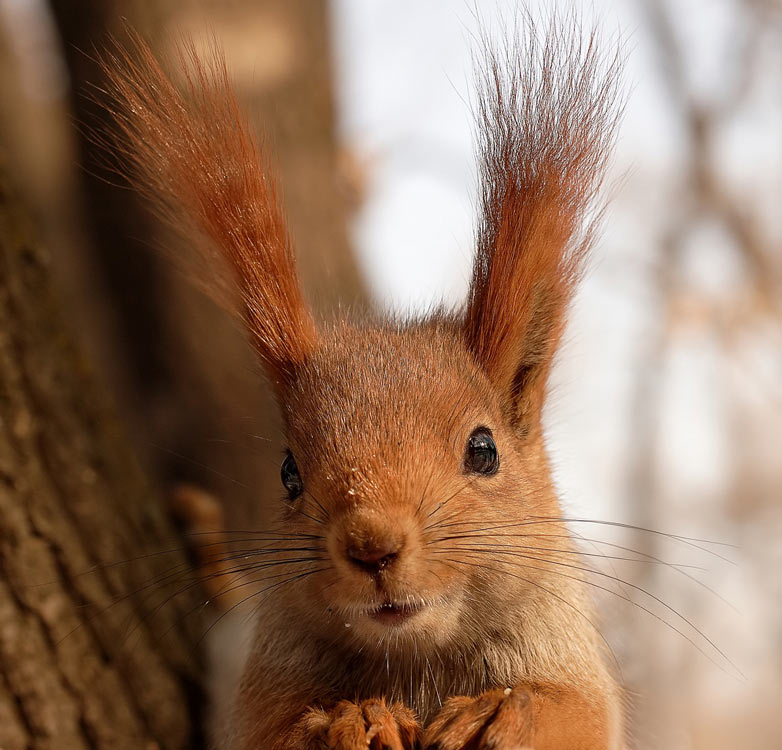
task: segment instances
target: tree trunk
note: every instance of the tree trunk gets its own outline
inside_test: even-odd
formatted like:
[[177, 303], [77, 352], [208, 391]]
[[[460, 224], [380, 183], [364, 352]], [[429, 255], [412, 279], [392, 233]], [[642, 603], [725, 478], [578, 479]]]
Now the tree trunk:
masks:
[[[191, 726], [191, 717], [201, 694], [197, 644], [204, 627], [192, 614], [201, 602], [196, 584], [159, 608], [164, 599], [195, 580], [183, 552], [153, 553], [182, 547], [159, 499], [145, 481], [119, 423], [63, 323], [63, 314], [50, 287], [49, 258], [31, 241], [29, 229], [18, 204], [12, 199], [0, 160], [0, 749], [13, 750], [44, 748], [106, 750], [198, 747], [199, 731]], [[173, 569], [179, 571], [163, 584], [159, 579]]]

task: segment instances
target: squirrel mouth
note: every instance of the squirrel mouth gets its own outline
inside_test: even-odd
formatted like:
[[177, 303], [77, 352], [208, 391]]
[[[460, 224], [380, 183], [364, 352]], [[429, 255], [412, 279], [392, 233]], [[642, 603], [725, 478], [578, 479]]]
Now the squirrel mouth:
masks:
[[412, 617], [421, 610], [420, 606], [408, 603], [396, 603], [387, 601], [378, 607], [368, 612], [369, 617], [376, 622], [386, 625], [400, 625]]

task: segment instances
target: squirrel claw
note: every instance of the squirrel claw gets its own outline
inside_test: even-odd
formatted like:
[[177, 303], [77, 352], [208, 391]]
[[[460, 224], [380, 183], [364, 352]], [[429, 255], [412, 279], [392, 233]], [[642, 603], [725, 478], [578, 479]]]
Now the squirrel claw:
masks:
[[426, 730], [423, 746], [426, 750], [530, 750], [532, 746], [532, 704], [530, 694], [523, 689], [504, 690], [496, 689], [475, 697], [458, 696], [448, 700]]
[[289, 747], [296, 750], [370, 750], [414, 750], [419, 747], [421, 731], [412, 711], [401, 704], [387, 705], [383, 699], [369, 699], [358, 704], [343, 700], [329, 711], [310, 709], [299, 722], [294, 734], [294, 740]]

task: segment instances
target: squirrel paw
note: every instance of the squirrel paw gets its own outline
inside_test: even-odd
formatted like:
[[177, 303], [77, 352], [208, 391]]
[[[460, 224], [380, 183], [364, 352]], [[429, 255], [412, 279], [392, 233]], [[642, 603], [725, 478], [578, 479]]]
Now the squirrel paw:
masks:
[[423, 746], [426, 750], [529, 750], [532, 746], [532, 703], [530, 694], [523, 689], [492, 690], [475, 697], [457, 696], [448, 700], [426, 730]]
[[294, 750], [390, 750], [414, 750], [419, 747], [421, 731], [412, 710], [400, 704], [387, 705], [383, 699], [369, 699], [358, 704], [343, 700], [329, 711], [310, 709], [299, 722], [294, 732], [294, 739], [290, 746]]

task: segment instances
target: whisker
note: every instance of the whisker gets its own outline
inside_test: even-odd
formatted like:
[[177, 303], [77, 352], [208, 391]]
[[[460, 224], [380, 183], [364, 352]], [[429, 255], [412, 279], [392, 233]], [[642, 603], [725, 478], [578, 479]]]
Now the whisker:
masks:
[[[316, 558], [309, 556], [273, 561], [266, 560], [224, 569], [208, 574], [194, 570], [190, 562], [183, 562], [145, 581], [133, 590], [115, 598], [112, 602], [98, 611], [88, 615], [87, 622], [91, 623], [104, 616], [117, 606], [137, 598], [141, 607], [145, 610], [152, 606], [151, 611], [140, 616], [141, 623], [148, 624], [161, 609], [172, 600], [202, 583], [223, 576], [230, 576], [248, 570], [261, 570], [288, 563], [309, 561]], [[151, 603], [151, 598], [171, 585], [186, 583], [154, 607]], [[249, 556], [244, 552], [238, 555], [227, 556], [210, 561], [211, 566], [236, 559], [245, 559]], [[310, 547], [293, 549], [287, 548], [283, 552], [310, 551]], [[61, 643], [82, 625], [78, 625], [62, 637]], [[131, 613], [128, 617], [133, 617], [135, 613]], [[183, 573], [186, 577], [182, 578]]]
[[[733, 544], [689, 537], [632, 525], [627, 523], [606, 521], [595, 519], [585, 519], [533, 517], [531, 519], [519, 522], [477, 527], [469, 529], [465, 533], [481, 534], [490, 531], [546, 524], [559, 525], [565, 527], [566, 523], [589, 523], [638, 531], [658, 535], [679, 542], [722, 560], [727, 563], [735, 566], [736, 562], [714, 551], [700, 545], [697, 543], [737, 548]], [[476, 524], [475, 520], [471, 519], [466, 521], [435, 525], [427, 528], [449, 528]]]
[[[226, 571], [221, 571], [204, 576], [196, 572], [186, 585], [179, 588], [160, 602], [146, 615], [134, 627], [126, 636], [126, 640], [132, 636], [141, 623], [147, 624], [167, 605], [176, 598], [198, 586], [202, 586], [205, 580], [210, 580], [239, 573], [251, 574], [259, 570], [275, 567], [286, 563], [299, 564], [312, 561], [314, 558], [300, 558], [294, 559], [241, 567]], [[212, 595], [192, 608], [178, 619], [173, 628], [198, 609], [206, 607], [214, 600], [229, 593], [236, 588], [253, 583], [288, 575], [287, 571], [274, 575], [268, 576], [249, 582], [240, 584]], [[162, 639], [171, 627], [159, 637]], [[239, 580], [244, 576], [240, 576]]]
[[307, 496], [311, 498], [315, 503], [321, 511], [323, 515], [323, 523], [327, 522], [330, 516], [330, 515], [326, 509], [318, 499], [312, 492], [308, 492]]
[[[325, 521], [305, 512], [294, 503], [287, 503], [287, 510], [295, 512], [311, 520], [320, 526], [324, 525]], [[306, 493], [307, 497], [311, 497], [310, 493]]]
[[[474, 479], [470, 479], [465, 482], [462, 486], [445, 500], [440, 502], [427, 516], [429, 519], [449, 503], [453, 499], [457, 496], [468, 487], [474, 483]], [[424, 530], [426, 530], [431, 527], [426, 527]]]
[[[233, 605], [215, 619], [198, 639], [192, 647], [192, 651], [195, 652], [206, 637], [217, 624], [225, 617], [247, 601], [252, 598], [266, 592], [301, 579], [325, 569], [315, 569], [294, 575], [260, 591], [252, 594]], [[193, 608], [180, 619], [180, 621], [185, 617], [190, 616], [196, 609], [209, 603], [208, 601], [203, 604]], [[267, 579], [261, 579], [244, 582], [241, 586], [251, 585]], [[174, 627], [179, 623], [175, 623], [163, 634], [162, 638]]]
[[[96, 563], [81, 571], [72, 574], [71, 578], [78, 578], [126, 565], [166, 555], [187, 554], [197, 551], [191, 545], [184, 545], [160, 550], [156, 550], [148, 553], [106, 563]], [[277, 542], [288, 541], [293, 542], [300, 541], [323, 540], [323, 536], [315, 535], [291, 535], [286, 537], [270, 537], [254, 536], [241, 539], [232, 539], [198, 544], [198, 550], [211, 547], [217, 547], [236, 544], [248, 544], [258, 542]], [[27, 584], [26, 588], [34, 589], [59, 584], [59, 579], [32, 584]], [[188, 534], [189, 536], [218, 535], [225, 533], [249, 533], [240, 531], [232, 532], [216, 531], [214, 532], [196, 532]], [[191, 564], [183, 561], [179, 566], [185, 566]], [[282, 550], [288, 548], [278, 548]]]
[[[318, 568], [302, 572], [266, 588], [252, 594], [233, 605], [224, 612], [211, 624], [207, 630], [195, 644], [196, 647], [221, 620], [242, 605], [251, 599], [264, 593], [268, 596], [271, 591], [275, 590], [283, 585], [287, 585], [317, 573], [327, 571], [329, 566], [322, 568]], [[263, 599], [253, 609], [253, 614], [257, 611]], [[259, 582], [266, 579], [260, 579], [260, 581], [249, 581], [246, 585]]]
[[197, 467], [207, 471], [218, 477], [234, 484], [249, 491], [250, 487], [244, 483], [232, 477], [227, 475], [208, 465], [198, 461], [192, 458], [148, 440], [149, 445], [154, 448]]
[[[501, 569], [491, 567], [485, 564], [471, 563], [460, 559], [444, 558], [455, 565], [468, 565], [474, 567], [479, 567], [491, 572], [502, 572], [531, 585], [543, 591], [567, 606], [585, 621], [589, 624], [608, 649], [612, 657], [619, 674], [622, 678], [622, 671], [620, 663], [612, 647], [599, 628], [593, 621], [571, 602], [559, 595], [540, 583]], [[521, 566], [535, 569], [534, 566]]]
[[[546, 534], [520, 534], [498, 535], [500, 537], [560, 538], [565, 539], [570, 539], [572, 534], [581, 541], [591, 543], [595, 545], [604, 545], [643, 557], [647, 562], [654, 563], [670, 568], [712, 595], [725, 605], [735, 612], [739, 612], [737, 608], [716, 590], [687, 571], [687, 569], [702, 571], [707, 571], [705, 567], [670, 562], [649, 553], [626, 546], [599, 539], [595, 539], [571, 532], [571, 534], [554, 535]], [[602, 556], [599, 552], [593, 554], [575, 550], [572, 552], [577, 555]], [[605, 556], [605, 559], [622, 560], [626, 558]], [[645, 560], [635, 560], [640, 563]]]
[[[586, 573], [595, 574], [636, 590], [652, 599], [669, 611], [683, 622], [708, 643], [742, 679], [746, 679], [744, 675], [725, 653], [707, 636], [685, 616], [659, 597], [638, 585], [601, 571], [591, 570], [577, 565], [509, 551], [504, 553], [498, 549], [494, 551], [500, 554], [505, 554], [518, 557], [547, 565], [555, 565]], [[620, 594], [613, 590], [577, 576], [568, 575], [559, 571], [549, 571], [553, 574], [604, 590], [637, 606], [671, 627], [684, 637], [706, 657], [717, 666], [722, 667], [691, 639], [683, 632], [649, 609], [629, 598]], [[485, 555], [487, 551], [480, 549], [459, 548], [458, 552], [476, 555]], [[512, 563], [533, 569], [542, 570], [541, 568], [517, 563]]]
[[414, 515], [417, 517], [419, 516], [424, 502], [428, 493], [431, 484], [434, 476], [434, 472], [430, 472], [423, 489], [421, 495], [419, 502]]
[[565, 518], [566, 523], [582, 523], [597, 524], [641, 532], [674, 540], [715, 557], [733, 566], [738, 564], [722, 554], [701, 545], [706, 544], [733, 549], [739, 549], [738, 545], [730, 543], [680, 535], [621, 522], [616, 522], [594, 519]]
[[[485, 547], [489, 549], [500, 547], [567, 554], [579, 557], [596, 557], [601, 559], [648, 564], [658, 564], [676, 569], [684, 568], [704, 571], [705, 568], [693, 565], [667, 562], [649, 555], [650, 559], [643, 559], [610, 555], [599, 552], [592, 553], [581, 550], [561, 548], [541, 547], [533, 545], [505, 544], [500, 544], [493, 542], [484, 542], [470, 541], [475, 546]], [[460, 535], [453, 535], [434, 541], [432, 547], [441, 541], [450, 541], [462, 539], [474, 539], [475, 537]], [[697, 583], [702, 583], [698, 579], [692, 578]], [[567, 538], [564, 534], [562, 538]]]

